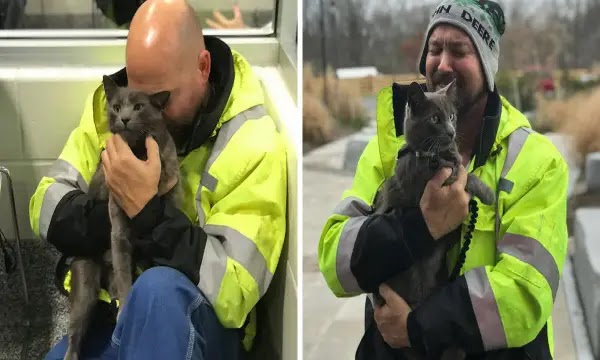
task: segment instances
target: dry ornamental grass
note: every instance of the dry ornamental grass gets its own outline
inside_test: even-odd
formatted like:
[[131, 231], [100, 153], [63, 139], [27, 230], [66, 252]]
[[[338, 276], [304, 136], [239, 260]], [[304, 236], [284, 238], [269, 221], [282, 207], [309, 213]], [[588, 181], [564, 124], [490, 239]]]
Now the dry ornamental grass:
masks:
[[[309, 65], [305, 65], [303, 71], [303, 132], [304, 142], [314, 145], [320, 145], [329, 142], [351, 130], [357, 130], [366, 125], [368, 118], [359, 89], [351, 87], [337, 80], [332, 72], [328, 71], [326, 77], [316, 76]], [[327, 105], [324, 103], [326, 94]]]
[[600, 151], [600, 88], [596, 88], [589, 91], [578, 93], [566, 99], [549, 101], [543, 99], [539, 99], [539, 106], [540, 116], [539, 124], [542, 129], [565, 133], [571, 136], [575, 143], [575, 147], [580, 156], [585, 157], [588, 153]]

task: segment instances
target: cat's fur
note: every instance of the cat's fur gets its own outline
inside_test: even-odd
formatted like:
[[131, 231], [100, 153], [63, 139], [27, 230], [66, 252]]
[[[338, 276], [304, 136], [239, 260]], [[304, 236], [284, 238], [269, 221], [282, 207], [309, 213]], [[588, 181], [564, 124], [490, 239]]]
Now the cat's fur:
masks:
[[[453, 81], [445, 87], [435, 92], [424, 92], [418, 83], [411, 83], [406, 94], [408, 98], [404, 121], [404, 132], [406, 143], [412, 150], [398, 159], [394, 175], [385, 182], [375, 202], [375, 213], [385, 213], [393, 208], [418, 207], [427, 182], [443, 167], [452, 167], [452, 175], [446, 180], [445, 185], [452, 184], [457, 178], [458, 168], [460, 164], [458, 148], [455, 140], [457, 120], [455, 104], [456, 83]], [[386, 282], [397, 293], [413, 308], [428, 297], [435, 288], [446, 283], [449, 276], [445, 259], [446, 252], [453, 244], [446, 236], [436, 241], [432, 253], [419, 260], [409, 269]], [[495, 195], [489, 187], [473, 174], [468, 173], [466, 191], [477, 197], [486, 205], [494, 204]], [[459, 349], [448, 349], [441, 359], [464, 359], [464, 353]], [[404, 352], [407, 359], [420, 359], [410, 348]], [[371, 299], [381, 306], [384, 301], [376, 292]]]
[[[132, 285], [134, 268], [139, 262], [132, 260], [132, 247], [130, 241], [130, 220], [123, 210], [118, 206], [106, 185], [101, 159], [96, 171], [89, 185], [88, 196], [94, 199], [108, 200], [109, 217], [111, 222], [111, 248], [98, 258], [75, 258], [71, 265], [71, 291], [69, 296], [70, 308], [70, 320], [68, 338], [68, 349], [64, 360], [78, 360], [82, 341], [88, 328], [100, 289], [105, 288], [111, 295], [119, 300], [119, 314], [125, 303], [126, 297]], [[129, 145], [135, 155], [142, 160], [146, 159], [145, 139], [149, 135], [155, 139], [159, 147], [161, 166], [159, 185], [159, 192], [167, 200], [177, 204], [179, 200], [179, 168], [175, 144], [167, 128], [162, 112], [170, 96], [169, 92], [165, 91], [150, 95], [124, 87], [119, 87], [107, 76], [103, 76], [103, 83], [107, 99], [107, 109], [109, 128], [111, 133], [120, 135]], [[170, 191], [166, 188], [172, 178], [177, 178], [177, 184]]]

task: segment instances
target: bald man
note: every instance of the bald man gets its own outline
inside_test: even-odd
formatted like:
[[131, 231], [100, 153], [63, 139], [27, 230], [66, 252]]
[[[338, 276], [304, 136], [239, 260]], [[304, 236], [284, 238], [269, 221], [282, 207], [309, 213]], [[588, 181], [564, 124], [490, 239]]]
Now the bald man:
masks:
[[[118, 320], [114, 321], [115, 303], [103, 290], [79, 359], [239, 359], [251, 349], [256, 328], [255, 306], [268, 288], [279, 259], [286, 231], [286, 150], [271, 118], [266, 114], [261, 86], [246, 60], [221, 40], [203, 35], [192, 8], [181, 0], [150, 0], [141, 5], [132, 20], [126, 48], [126, 67], [110, 76], [115, 83], [151, 94], [168, 90], [171, 96], [163, 111], [179, 155], [183, 202], [178, 209], [162, 200], [158, 187], [160, 163], [156, 156], [157, 145], [151, 137], [146, 140], [148, 160], [139, 160], [120, 137], [107, 131], [106, 111], [119, 112], [116, 108], [107, 109], [104, 87], [100, 86], [88, 98], [79, 126], [73, 130], [58, 159], [40, 183], [30, 201], [30, 218], [33, 231], [56, 247], [63, 255], [57, 267], [57, 286], [68, 295], [70, 288], [69, 262], [76, 256], [97, 257], [109, 248], [110, 226], [106, 202], [92, 200], [86, 195], [88, 185], [101, 157], [109, 187], [131, 222], [133, 232], [130, 240], [136, 252], [153, 264], [136, 279]], [[46, 360], [63, 359], [69, 340], [65, 336], [46, 356]]]

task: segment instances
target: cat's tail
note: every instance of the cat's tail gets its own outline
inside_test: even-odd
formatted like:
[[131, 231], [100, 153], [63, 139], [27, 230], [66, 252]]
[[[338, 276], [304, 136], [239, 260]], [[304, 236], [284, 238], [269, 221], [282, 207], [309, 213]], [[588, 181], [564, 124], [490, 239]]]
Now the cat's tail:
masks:
[[492, 189], [479, 178], [475, 175], [469, 172], [467, 180], [466, 190], [475, 197], [479, 198], [482, 203], [486, 205], [490, 205], [494, 204], [496, 200], [495, 195]]

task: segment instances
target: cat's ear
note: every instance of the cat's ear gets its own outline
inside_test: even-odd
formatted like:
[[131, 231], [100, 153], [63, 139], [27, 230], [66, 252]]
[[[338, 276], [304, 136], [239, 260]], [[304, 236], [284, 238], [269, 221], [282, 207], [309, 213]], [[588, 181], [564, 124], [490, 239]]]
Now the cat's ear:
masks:
[[417, 111], [425, 104], [426, 98], [423, 90], [421, 86], [416, 82], [412, 82], [408, 87], [407, 98], [408, 104], [413, 112]]
[[118, 89], [118, 85], [108, 76], [104, 75], [103, 78], [103, 85], [104, 89], [107, 99], [111, 99], [114, 96]]
[[450, 98], [451, 99], [455, 99], [457, 95], [457, 89], [456, 78], [455, 78], [443, 89], [442, 90], [446, 96]]
[[149, 95], [150, 100], [154, 105], [162, 110], [165, 108], [168, 101], [170, 97], [170, 91], [163, 91]]

